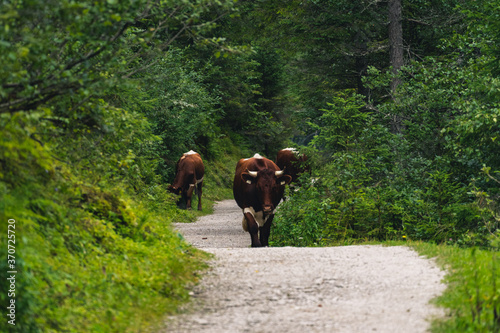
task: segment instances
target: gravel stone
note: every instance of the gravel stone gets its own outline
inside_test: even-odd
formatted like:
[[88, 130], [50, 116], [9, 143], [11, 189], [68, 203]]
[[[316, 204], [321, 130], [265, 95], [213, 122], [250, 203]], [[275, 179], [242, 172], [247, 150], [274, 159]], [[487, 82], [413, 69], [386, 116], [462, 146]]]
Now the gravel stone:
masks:
[[192, 300], [181, 314], [167, 318], [162, 332], [205, 332], [209, 333], [262, 332], [284, 333], [323, 332], [377, 332], [418, 333], [428, 331], [431, 318], [444, 315], [444, 311], [433, 306], [429, 301], [443, 292], [446, 286], [441, 282], [445, 274], [432, 260], [419, 256], [415, 251], [403, 246], [386, 247], [380, 246], [356, 246], [309, 248], [284, 247], [278, 248], [250, 248], [250, 235], [242, 230], [241, 223], [243, 214], [232, 199], [216, 204], [214, 214], [202, 217], [195, 223], [178, 223], [173, 226], [193, 245], [215, 255], [211, 269], [191, 293]]

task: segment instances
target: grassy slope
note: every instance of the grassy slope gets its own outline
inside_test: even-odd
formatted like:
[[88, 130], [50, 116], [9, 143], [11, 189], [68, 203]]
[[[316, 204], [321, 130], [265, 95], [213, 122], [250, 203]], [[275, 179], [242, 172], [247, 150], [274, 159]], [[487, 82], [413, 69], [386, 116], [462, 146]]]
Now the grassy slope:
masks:
[[497, 250], [490, 251], [471, 248], [460, 248], [456, 246], [440, 245], [421, 242], [410, 242], [409, 245], [424, 255], [437, 258], [437, 262], [448, 271], [445, 281], [448, 287], [444, 294], [435, 300], [436, 304], [447, 309], [448, 317], [443, 320], [434, 321], [432, 331], [437, 332], [500, 332], [500, 320], [499, 316], [500, 306], [500, 275], [498, 271], [499, 263]]
[[[20, 332], [53, 331], [84, 332], [117, 332], [138, 331], [149, 325], [153, 319], [175, 310], [179, 303], [189, 299], [185, 287], [197, 281], [196, 271], [203, 268], [205, 255], [186, 244], [169, 227], [176, 209], [172, 204], [161, 212], [152, 212], [140, 201], [119, 193], [117, 189], [102, 189], [77, 185], [72, 189], [59, 189], [57, 194], [50, 197], [44, 193], [51, 193], [57, 185], [50, 181], [36, 190], [33, 185], [2, 194], [1, 220], [14, 218], [16, 222], [16, 267], [19, 272], [16, 283], [17, 319], [16, 329]], [[2, 257], [6, 258], [4, 238], [2, 239]], [[6, 235], [6, 224], [2, 224], [1, 234]], [[1, 262], [2, 272], [8, 270]], [[2, 298], [7, 294], [2, 289]]]
[[[3, 165], [0, 181], [0, 220], [16, 219], [16, 238], [15, 267], [19, 273], [16, 278], [16, 326], [8, 325], [5, 319], [0, 322], [0, 331], [25, 332], [139, 332], [159, 323], [166, 314], [175, 313], [179, 305], [189, 299], [188, 291], [190, 286], [198, 281], [199, 271], [204, 269], [207, 255], [185, 243], [170, 227], [171, 222], [191, 221], [201, 214], [209, 214], [214, 201], [233, 197], [230, 188], [234, 166], [239, 156], [229, 153], [215, 161], [207, 161], [207, 174], [204, 193], [204, 208], [202, 212], [179, 210], [175, 204], [176, 198], [164, 191], [166, 186], [158, 185], [145, 196], [137, 195], [121, 182], [95, 182], [74, 173], [71, 167], [53, 160], [46, 151], [33, 141], [16, 142], [14, 138], [3, 137], [3, 146], [13, 144], [0, 159], [9, 163]], [[0, 256], [7, 259], [7, 223], [0, 223]], [[6, 284], [0, 285], [0, 303], [4, 306], [8, 303]], [[0, 268], [4, 273], [8, 270], [6, 260], [0, 260]]]

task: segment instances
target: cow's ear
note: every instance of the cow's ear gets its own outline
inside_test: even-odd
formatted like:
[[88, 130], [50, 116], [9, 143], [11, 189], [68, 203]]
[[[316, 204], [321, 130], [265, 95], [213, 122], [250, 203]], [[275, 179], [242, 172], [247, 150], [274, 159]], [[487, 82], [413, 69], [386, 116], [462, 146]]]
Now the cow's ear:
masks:
[[291, 180], [292, 182], [292, 177], [289, 175], [284, 175], [278, 178], [278, 183], [279, 181], [280, 185], [286, 185], [290, 184]]
[[248, 184], [252, 184], [254, 182], [255, 178], [256, 177], [251, 176], [249, 173], [245, 172], [244, 171], [241, 175], [242, 180]]

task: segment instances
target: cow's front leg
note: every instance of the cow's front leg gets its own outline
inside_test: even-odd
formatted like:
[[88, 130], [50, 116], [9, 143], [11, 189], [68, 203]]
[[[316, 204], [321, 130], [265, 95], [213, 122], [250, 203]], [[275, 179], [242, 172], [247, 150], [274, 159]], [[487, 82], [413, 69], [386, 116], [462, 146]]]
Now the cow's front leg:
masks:
[[274, 217], [274, 214], [273, 214], [269, 216], [264, 224], [260, 229], [260, 241], [262, 246], [265, 247], [269, 246], [268, 239], [269, 241], [270, 232], [272, 221]]
[[257, 222], [255, 220], [254, 216], [250, 213], [244, 213], [245, 219], [246, 217], [248, 232], [250, 233], [251, 241], [251, 247], [260, 247], [262, 246], [258, 236], [259, 231], [259, 227]]
[[202, 202], [201, 204], [202, 190], [203, 182], [201, 182], [197, 185], [198, 203], [198, 210], [201, 211], [202, 209]]
[[186, 197], [186, 209], [190, 210], [192, 205], [191, 201], [193, 193], [195, 186], [196, 185], [191, 184], [190, 186], [189, 184], [189, 189], [187, 190]]

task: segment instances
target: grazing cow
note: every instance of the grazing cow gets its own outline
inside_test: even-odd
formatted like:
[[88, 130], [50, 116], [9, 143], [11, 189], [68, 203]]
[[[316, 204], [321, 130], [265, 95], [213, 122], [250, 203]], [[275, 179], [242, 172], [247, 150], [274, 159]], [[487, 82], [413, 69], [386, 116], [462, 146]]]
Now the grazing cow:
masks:
[[308, 171], [308, 167], [306, 164], [307, 159], [307, 155], [299, 153], [297, 149], [291, 148], [287, 148], [279, 151], [277, 155], [276, 163], [279, 168], [292, 177], [292, 182], [295, 182], [302, 173]]
[[191, 199], [196, 186], [197, 190], [198, 198], [198, 210], [202, 210], [201, 198], [202, 194], [203, 179], [205, 170], [203, 162], [199, 154], [191, 150], [190, 152], [184, 153], [177, 163], [176, 168], [176, 176], [173, 183], [169, 186], [168, 190], [176, 194], [182, 194], [182, 198], [186, 201], [186, 208], [191, 210]]
[[268, 246], [268, 242], [272, 221], [274, 217], [274, 210], [282, 198], [285, 187], [291, 180], [291, 176], [284, 174], [273, 161], [272, 161], [257, 154], [253, 157], [248, 159], [242, 159], [237, 163], [233, 187], [233, 191], [234, 197], [238, 205], [243, 211], [243, 218], [242, 225], [244, 230], [249, 232], [251, 237], [251, 246], [255, 247]]

